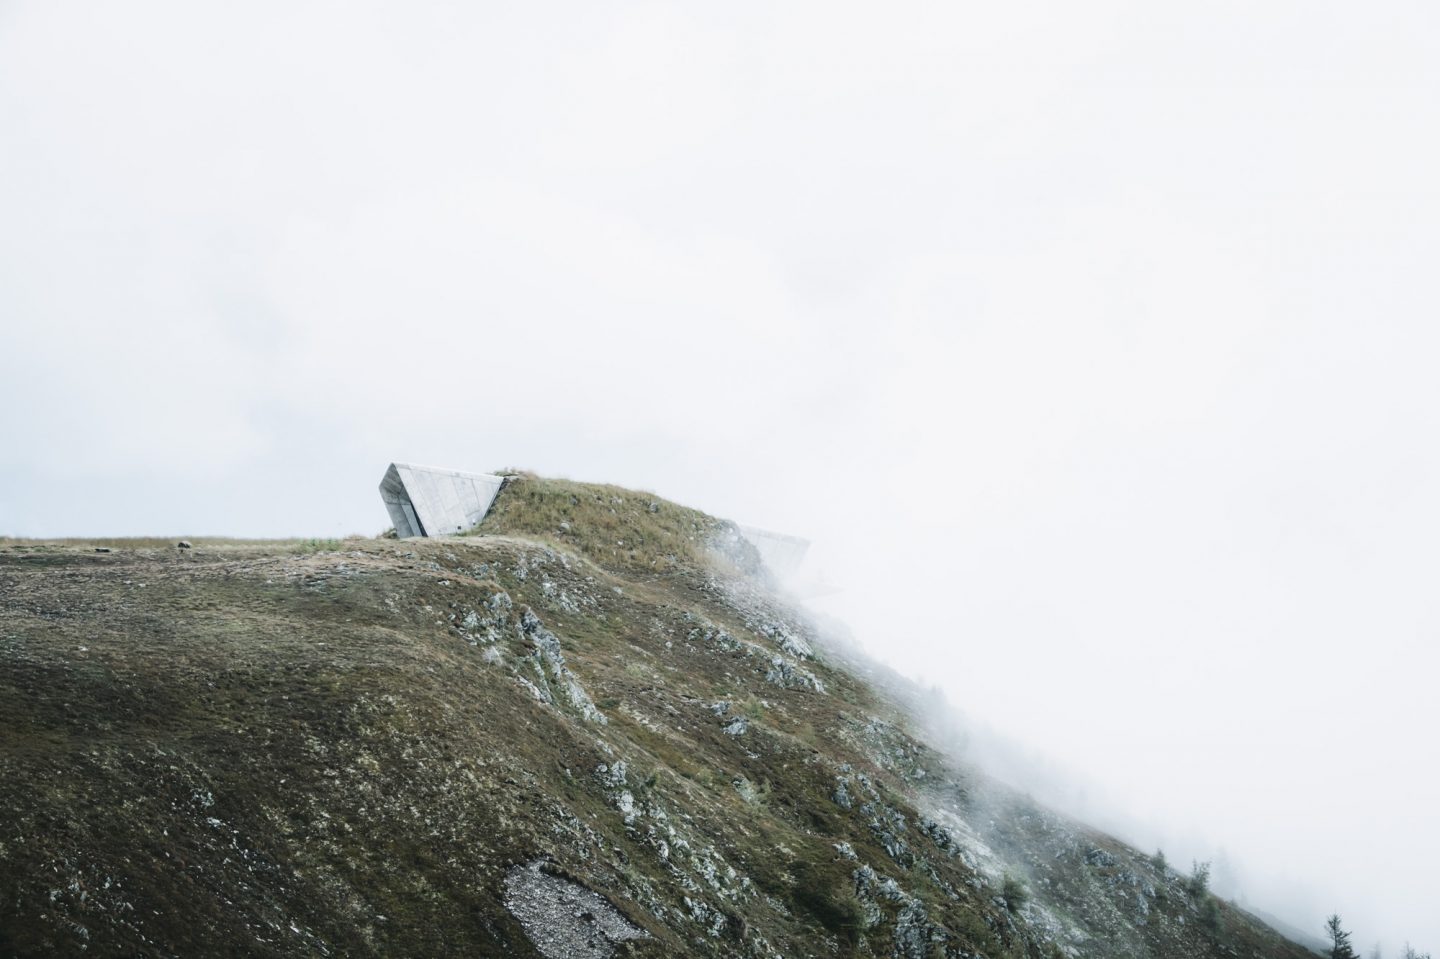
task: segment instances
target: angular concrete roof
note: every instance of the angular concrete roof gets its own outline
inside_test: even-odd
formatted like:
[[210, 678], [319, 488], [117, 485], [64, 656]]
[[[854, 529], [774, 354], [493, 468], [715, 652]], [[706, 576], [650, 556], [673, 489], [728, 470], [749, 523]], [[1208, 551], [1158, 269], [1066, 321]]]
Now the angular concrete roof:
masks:
[[380, 492], [397, 533], [401, 538], [452, 535], [476, 527], [485, 516], [504, 482], [504, 477], [490, 474], [476, 474], [395, 462], [388, 468], [380, 485]]
[[739, 525], [740, 532], [757, 550], [766, 566], [775, 574], [783, 579], [793, 575], [802, 563], [810, 545], [808, 540], [751, 526]]

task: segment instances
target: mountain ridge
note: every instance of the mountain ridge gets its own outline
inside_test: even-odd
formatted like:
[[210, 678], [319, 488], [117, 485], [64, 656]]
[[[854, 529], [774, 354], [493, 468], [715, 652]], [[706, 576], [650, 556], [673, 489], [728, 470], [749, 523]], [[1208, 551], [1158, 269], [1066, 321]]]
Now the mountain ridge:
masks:
[[124, 548], [98, 555], [81, 546], [13, 543], [0, 551], [0, 724], [10, 731], [0, 751], [0, 955], [132, 955], [897, 956], [903, 959], [1086, 956], [1300, 957], [1314, 955], [1116, 839], [1062, 817], [935, 748], [895, 696], [860, 678], [853, 653], [784, 599], [735, 525], [645, 493], [513, 473], [474, 534], [433, 540], [196, 544], [194, 549]]

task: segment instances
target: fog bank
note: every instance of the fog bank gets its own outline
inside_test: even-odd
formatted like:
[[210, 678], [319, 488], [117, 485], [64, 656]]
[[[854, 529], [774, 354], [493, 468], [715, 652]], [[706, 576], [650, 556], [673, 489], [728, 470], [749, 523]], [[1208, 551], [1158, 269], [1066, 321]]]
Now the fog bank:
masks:
[[344, 535], [387, 525], [375, 487], [391, 459], [483, 470], [505, 466], [644, 487], [713, 512], [813, 538], [815, 568], [843, 589], [820, 605], [851, 623], [865, 647], [1053, 764], [1071, 801], [1186, 860], [1227, 854], [1216, 881], [1300, 926], [1338, 910], [1366, 949], [1376, 940], [1440, 949], [1436, 666], [1440, 402], [1437, 357], [1437, 11], [1401, 1], [1350, 9], [1287, 5], [1021, 4], [545, 5], [258, 3], [232, 8], [152, 0], [112, 6], [15, 0], [0, 8], [0, 534]]

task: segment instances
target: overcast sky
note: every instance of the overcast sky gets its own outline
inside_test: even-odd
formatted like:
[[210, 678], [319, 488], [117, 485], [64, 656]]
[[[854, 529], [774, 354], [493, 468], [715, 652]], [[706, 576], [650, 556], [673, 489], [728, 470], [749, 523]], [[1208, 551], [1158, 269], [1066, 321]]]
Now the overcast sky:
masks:
[[943, 687], [952, 702], [1074, 772], [1138, 842], [1166, 842], [1174, 860], [1224, 851], [1248, 900], [1312, 929], [1337, 909], [1363, 944], [1440, 946], [1436, 642], [1440, 627], [1440, 272], [1440, 9], [1429, 3], [1142, 2], [617, 4], [0, 2], [0, 534], [324, 535], [378, 531], [388, 524], [375, 487], [391, 459], [481, 470], [507, 466], [644, 487], [720, 514], [814, 538], [813, 564], [846, 591], [825, 600], [878, 656]]

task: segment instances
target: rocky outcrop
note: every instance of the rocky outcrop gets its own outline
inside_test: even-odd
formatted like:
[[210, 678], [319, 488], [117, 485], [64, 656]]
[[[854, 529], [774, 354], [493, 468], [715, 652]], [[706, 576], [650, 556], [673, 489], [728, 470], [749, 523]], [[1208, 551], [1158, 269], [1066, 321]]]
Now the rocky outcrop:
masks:
[[649, 934], [626, 919], [612, 903], [582, 884], [547, 871], [545, 862], [538, 860], [529, 864], [514, 866], [506, 873], [504, 903], [506, 908], [519, 922], [530, 940], [545, 959], [608, 959], [615, 954], [615, 945], [630, 940], [649, 938]]

